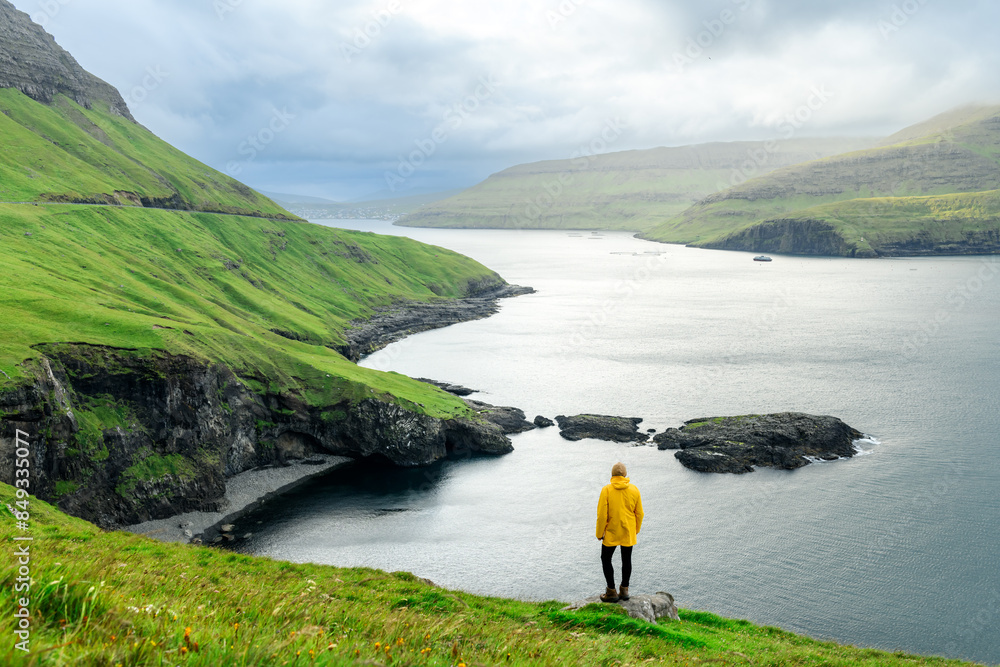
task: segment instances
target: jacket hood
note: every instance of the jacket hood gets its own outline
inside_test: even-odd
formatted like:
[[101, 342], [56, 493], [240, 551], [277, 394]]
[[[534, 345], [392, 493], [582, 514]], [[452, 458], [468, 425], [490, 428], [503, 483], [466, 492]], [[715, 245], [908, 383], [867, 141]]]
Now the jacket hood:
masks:
[[615, 476], [611, 478], [611, 484], [615, 489], [619, 490], [623, 490], [627, 488], [630, 483], [629, 478], [620, 476]]

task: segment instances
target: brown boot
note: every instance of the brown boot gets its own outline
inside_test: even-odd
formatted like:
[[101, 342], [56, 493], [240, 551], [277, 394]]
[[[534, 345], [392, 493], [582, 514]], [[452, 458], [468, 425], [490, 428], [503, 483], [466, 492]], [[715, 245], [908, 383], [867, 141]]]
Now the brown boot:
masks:
[[607, 588], [606, 593], [601, 595], [600, 598], [602, 602], [611, 603], [616, 603], [619, 599], [618, 594], [614, 588]]
[[623, 601], [629, 600], [629, 588], [625, 586], [621, 586], [619, 589], [618, 598]]

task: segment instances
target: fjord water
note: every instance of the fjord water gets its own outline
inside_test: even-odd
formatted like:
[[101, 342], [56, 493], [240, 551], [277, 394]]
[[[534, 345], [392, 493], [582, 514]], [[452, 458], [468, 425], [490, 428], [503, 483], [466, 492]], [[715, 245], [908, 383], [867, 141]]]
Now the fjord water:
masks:
[[614, 462], [622, 459], [642, 494], [647, 516], [634, 555], [633, 592], [670, 591], [682, 605], [853, 644], [1000, 663], [1000, 451], [1000, 257], [962, 257], [867, 260], [775, 256], [770, 264], [752, 262], [751, 255], [648, 243], [617, 233], [404, 229], [377, 222], [323, 221], [332, 225], [405, 235], [467, 254], [538, 293], [504, 301], [497, 316], [409, 337], [362, 361], [365, 366], [463, 384], [481, 391], [472, 397], [545, 415], [595, 413], [644, 417], [642, 427], [661, 430], [692, 418], [791, 410], [834, 415], [875, 438], [859, 457], [787, 471], [760, 470], [743, 476], [699, 474], [682, 468], [671, 452], [596, 441], [566, 442], [553, 427], [512, 437], [516, 451], [504, 457], [451, 460], [425, 470], [394, 470], [359, 463], [269, 505], [242, 551], [291, 560], [409, 571], [443, 585], [483, 594], [568, 601], [599, 592], [603, 587], [594, 525], [597, 496]]

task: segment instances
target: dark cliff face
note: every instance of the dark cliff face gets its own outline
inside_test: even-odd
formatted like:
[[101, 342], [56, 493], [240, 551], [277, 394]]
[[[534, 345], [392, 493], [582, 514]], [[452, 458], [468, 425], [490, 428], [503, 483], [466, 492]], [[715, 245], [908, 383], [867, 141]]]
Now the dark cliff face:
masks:
[[115, 88], [84, 70], [70, 54], [60, 47], [42, 27], [31, 21], [29, 15], [19, 11], [6, 0], [0, 0], [0, 88], [13, 88], [40, 102], [50, 104], [57, 93], [66, 95], [85, 108], [90, 108], [95, 101], [103, 101], [108, 103], [112, 111], [134, 121], [124, 100]]
[[61, 509], [109, 528], [191, 511], [215, 511], [224, 495], [226, 478], [256, 467], [322, 452], [359, 457], [377, 456], [401, 466], [426, 465], [456, 452], [508, 453], [513, 447], [497, 425], [469, 420], [443, 420], [411, 412], [400, 406], [372, 398], [354, 404], [314, 407], [290, 395], [256, 395], [227, 368], [161, 352], [147, 353], [81, 345], [44, 346], [31, 384], [0, 392], [0, 480], [12, 484], [16, 428], [29, 433], [31, 445], [31, 491], [40, 498], [57, 502]]
[[790, 219], [767, 221], [700, 245], [706, 248], [755, 252], [854, 257], [871, 257], [878, 256], [869, 248], [861, 248], [845, 240], [831, 224], [817, 220], [803, 220]]
[[859, 243], [846, 240], [833, 225], [825, 221], [806, 219], [777, 219], [764, 222], [699, 245], [706, 248], [764, 253], [853, 257], [861, 258], [978, 254], [1000, 253], [1000, 233], [995, 229], [966, 231], [951, 239], [938, 238], [924, 231], [916, 231], [906, 237], [866, 241]]

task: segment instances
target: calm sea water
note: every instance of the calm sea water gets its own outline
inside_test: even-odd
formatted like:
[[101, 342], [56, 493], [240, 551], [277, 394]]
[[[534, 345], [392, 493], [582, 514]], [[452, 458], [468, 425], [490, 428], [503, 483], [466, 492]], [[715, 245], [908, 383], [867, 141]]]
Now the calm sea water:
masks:
[[854, 644], [1000, 663], [1000, 281], [1000, 258], [925, 258], [874, 261], [776, 256], [771, 264], [753, 263], [750, 254], [700, 250], [642, 242], [624, 234], [403, 229], [383, 223], [335, 221], [340, 226], [404, 235], [469, 254], [517, 284], [534, 286], [538, 293], [505, 301], [497, 316], [413, 336], [362, 361], [365, 366], [464, 384], [480, 391], [475, 398], [549, 416], [589, 412], [644, 417], [643, 427], [662, 429], [698, 417], [793, 410], [834, 415], [877, 439], [862, 456], [788, 472], [765, 470], [742, 476], [703, 475], [684, 469], [668, 451], [593, 441], [566, 442], [551, 428], [513, 437], [515, 452], [503, 457], [448, 461], [425, 470], [388, 470], [356, 464], [269, 506], [243, 550], [282, 559], [410, 571], [451, 588], [528, 599], [578, 599], [603, 588], [594, 524], [598, 494], [614, 462], [622, 459], [643, 495], [647, 516], [634, 555], [633, 592], [670, 591], [682, 605]]

